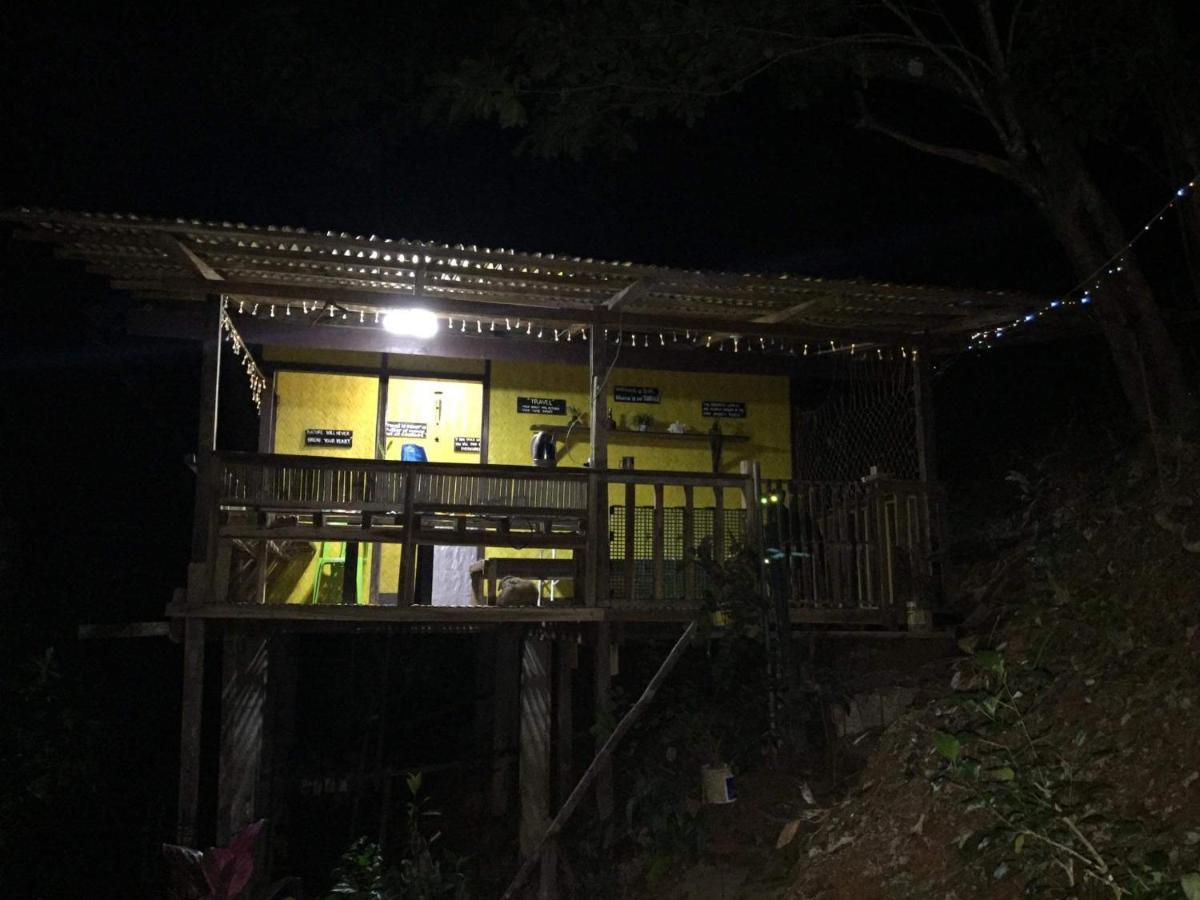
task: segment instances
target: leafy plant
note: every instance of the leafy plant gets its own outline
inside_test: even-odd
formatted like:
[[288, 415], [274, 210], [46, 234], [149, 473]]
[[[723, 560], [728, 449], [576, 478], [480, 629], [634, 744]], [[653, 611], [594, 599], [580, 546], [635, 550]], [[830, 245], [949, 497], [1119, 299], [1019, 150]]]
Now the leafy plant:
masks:
[[[212, 847], [205, 851], [165, 843], [162, 848], [167, 870], [167, 888], [169, 900], [238, 900], [243, 897], [255, 873], [255, 851], [266, 824], [264, 819], [245, 826], [226, 847]], [[253, 894], [256, 900], [271, 900], [295, 896], [299, 885], [296, 878], [284, 878]]]
[[341, 864], [334, 872], [336, 882], [326, 896], [326, 900], [389, 900], [399, 897], [395, 874], [385, 868], [380, 847], [360, 837], [341, 857]]
[[1099, 891], [1103, 896], [1177, 897], [1178, 876], [1172, 877], [1163, 835], [1144, 823], [1113, 818], [1103, 797], [1112, 787], [1096, 776], [1099, 763], [1114, 751], [1110, 746], [1090, 746], [1087, 734], [1081, 730], [1065, 742], [1051, 724], [1041, 724], [1030, 714], [1053, 681], [1048, 671], [1025, 664], [1012, 668], [1001, 650], [978, 648], [973, 638], [959, 643], [970, 659], [956, 677], [957, 691], [946, 714], [948, 728], [932, 732], [932, 748], [939, 762], [929, 774], [935, 789], [955, 793], [969, 809], [986, 812], [986, 825], [959, 838], [958, 844], [964, 851], [1000, 850], [1005, 866], [1019, 862], [1031, 878], [1027, 889], [1051, 895], [1063, 882], [1072, 895], [1081, 890]]
[[410, 773], [405, 780], [410, 795], [406, 805], [407, 831], [404, 855], [395, 868], [385, 867], [381, 848], [361, 837], [342, 857], [342, 865], [334, 872], [336, 881], [324, 900], [438, 900], [444, 898], [463, 900], [468, 896], [468, 883], [465, 872], [465, 859], [442, 852], [435, 846], [441, 836], [440, 830], [427, 835], [427, 820], [441, 816], [440, 812], [430, 808], [428, 798], [421, 795], [422, 778], [420, 773]]

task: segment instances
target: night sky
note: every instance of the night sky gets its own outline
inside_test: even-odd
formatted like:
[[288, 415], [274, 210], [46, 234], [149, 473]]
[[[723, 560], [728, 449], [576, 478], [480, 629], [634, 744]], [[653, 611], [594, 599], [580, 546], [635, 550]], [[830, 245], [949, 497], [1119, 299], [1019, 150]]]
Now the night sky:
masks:
[[[277, 224], [710, 269], [764, 270], [1029, 291], [1049, 297], [1074, 281], [1044, 225], [1015, 189], [969, 169], [930, 159], [854, 129], [838, 104], [785, 113], [764, 90], [740, 95], [692, 129], [669, 122], [641, 128], [638, 151], [622, 159], [546, 160], [513, 155], [518, 135], [484, 125], [450, 128], [423, 115], [427, 76], [486, 38], [489, 3], [425, 10], [418, 4], [392, 4], [384, 22], [372, 4], [297, 6], [294, 16], [327, 28], [334, 60], [352, 60], [357, 42], [387, 41], [397, 61], [367, 96], [343, 96], [290, 48], [284, 4], [273, 3], [241, 11], [190, 4], [102, 5], [85, 12], [67, 4], [7, 9], [0, 39], [0, 111], [7, 135], [0, 161], [0, 207], [39, 206]], [[195, 450], [199, 355], [193, 346], [124, 336], [121, 298], [76, 264], [55, 260], [47, 246], [16, 241], [0, 228], [0, 371], [5, 389], [0, 428], [6, 460], [0, 480], [0, 621], [11, 626], [4, 649], [15, 661], [52, 643], [67, 649], [77, 622], [156, 619], [184, 579], [193, 482], [182, 457]], [[938, 411], [943, 470], [962, 507], [992, 502], [1005, 469], [1037, 455], [1068, 425], [1116, 402], [1102, 347], [1086, 340], [957, 361], [938, 382]], [[163, 640], [61, 651], [111, 690], [99, 718], [124, 722], [125, 758], [162, 796], [132, 800], [169, 819], [175, 751], [155, 752], [175, 735], [177, 649]], [[1094, 159], [1116, 190], [1113, 201], [1132, 226], [1162, 201], [1158, 187], [1118, 152], [1100, 148]], [[162, 835], [156, 819], [114, 846], [115, 855]], [[121, 829], [89, 806], [80, 826], [110, 837]], [[102, 848], [88, 850], [88, 865], [122, 869]], [[332, 118], [307, 114], [309, 96], [342, 113]]]

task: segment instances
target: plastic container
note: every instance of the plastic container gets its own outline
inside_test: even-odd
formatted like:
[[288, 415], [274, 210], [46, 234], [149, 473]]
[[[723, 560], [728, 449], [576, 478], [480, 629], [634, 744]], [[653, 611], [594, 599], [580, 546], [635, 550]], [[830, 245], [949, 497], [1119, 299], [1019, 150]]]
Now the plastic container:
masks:
[[702, 768], [702, 786], [703, 800], [705, 804], [727, 804], [735, 801], [737, 796], [734, 776], [728, 766], [723, 764], [718, 766], [706, 766]]
[[404, 462], [415, 462], [422, 463], [427, 462], [427, 456], [423, 447], [419, 445], [410, 443], [406, 443], [401, 446], [401, 452], [400, 459]]

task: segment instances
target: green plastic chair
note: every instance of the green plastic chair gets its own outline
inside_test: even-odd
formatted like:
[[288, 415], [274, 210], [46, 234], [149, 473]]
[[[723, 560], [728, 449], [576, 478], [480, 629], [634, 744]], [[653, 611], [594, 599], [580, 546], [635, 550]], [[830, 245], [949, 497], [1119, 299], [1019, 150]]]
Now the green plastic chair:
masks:
[[[316, 571], [313, 582], [312, 604], [341, 604], [347, 542], [321, 541], [318, 551]], [[356, 603], [361, 603], [364, 595], [364, 577], [366, 553], [361, 549], [357, 555], [356, 578]], [[334, 547], [341, 547], [340, 552], [334, 551]]]

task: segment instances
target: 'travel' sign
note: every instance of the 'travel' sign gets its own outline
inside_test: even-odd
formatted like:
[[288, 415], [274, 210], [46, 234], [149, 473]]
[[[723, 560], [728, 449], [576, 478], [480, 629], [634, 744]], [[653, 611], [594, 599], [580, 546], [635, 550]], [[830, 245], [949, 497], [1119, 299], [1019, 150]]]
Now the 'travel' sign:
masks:
[[517, 413], [553, 415], [566, 415], [566, 399], [557, 398], [517, 397]]
[[481, 439], [478, 437], [455, 437], [453, 440], [453, 448], [455, 452], [472, 453], [481, 453]]
[[708, 418], [746, 418], [746, 403], [741, 401], [726, 401], [702, 400], [702, 416]]
[[348, 448], [352, 446], [352, 430], [338, 429], [305, 429], [305, 447], [333, 447]]
[[659, 389], [655, 387], [641, 386], [614, 386], [614, 401], [619, 402], [657, 404], [661, 402]]
[[385, 421], [385, 437], [427, 438], [427, 423], [420, 422]]

